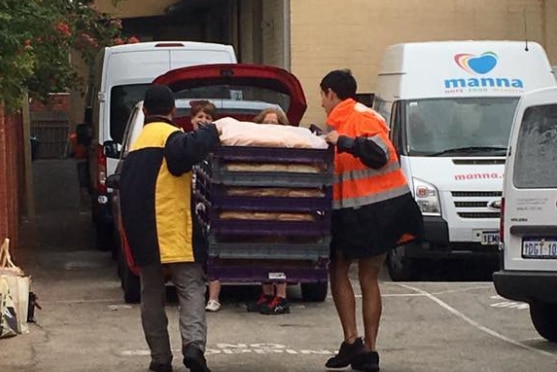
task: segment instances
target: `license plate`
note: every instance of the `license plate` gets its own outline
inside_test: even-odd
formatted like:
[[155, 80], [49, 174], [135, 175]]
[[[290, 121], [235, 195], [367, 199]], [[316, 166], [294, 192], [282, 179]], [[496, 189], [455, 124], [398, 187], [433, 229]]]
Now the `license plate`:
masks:
[[524, 258], [528, 258], [557, 259], [557, 238], [553, 237], [549, 237], [547, 238], [524, 238], [522, 242], [522, 254]]
[[481, 239], [481, 244], [484, 245], [498, 245], [499, 243], [499, 232], [482, 232]]
[[286, 274], [282, 272], [269, 272], [268, 275], [269, 280], [285, 280], [286, 278]]

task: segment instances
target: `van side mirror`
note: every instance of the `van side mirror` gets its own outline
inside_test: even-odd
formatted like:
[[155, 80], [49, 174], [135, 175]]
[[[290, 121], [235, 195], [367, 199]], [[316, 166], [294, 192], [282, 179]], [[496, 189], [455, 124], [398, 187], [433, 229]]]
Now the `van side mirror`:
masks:
[[118, 143], [112, 140], [108, 140], [103, 143], [103, 152], [106, 157], [115, 159], [119, 159], [120, 155], [120, 151]]
[[77, 144], [82, 145], [87, 147], [91, 144], [93, 137], [93, 129], [91, 125], [86, 123], [81, 123], [76, 125]]
[[119, 189], [120, 178], [120, 174], [113, 174], [109, 176], [108, 176], [106, 180], [106, 186], [109, 188], [115, 189]]

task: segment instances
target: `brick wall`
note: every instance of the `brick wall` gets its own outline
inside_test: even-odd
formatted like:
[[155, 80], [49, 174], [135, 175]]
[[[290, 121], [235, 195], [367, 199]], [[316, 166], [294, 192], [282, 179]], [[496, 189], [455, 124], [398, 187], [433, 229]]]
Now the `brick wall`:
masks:
[[21, 115], [17, 114], [11, 115], [6, 115], [0, 105], [0, 241], [9, 236], [12, 242], [11, 247], [17, 247], [18, 239], [18, 233], [20, 218], [20, 206], [22, 205], [23, 189], [23, 176], [21, 164], [23, 164], [22, 119]]
[[47, 111], [61, 111], [68, 112], [70, 107], [70, 102], [71, 98], [69, 93], [54, 93], [49, 95], [49, 100], [44, 104], [38, 100], [30, 100], [30, 112]]
[[401, 42], [440, 40], [490, 39], [524, 40], [524, 14], [526, 18], [529, 39], [540, 42], [546, 49], [553, 64], [557, 64], [557, 40], [554, 36], [557, 32], [557, 1], [549, 0], [398, 0], [353, 0], [349, 1], [327, 0], [309, 0], [297, 1], [291, 0], [291, 69], [302, 82], [309, 104], [304, 123], [323, 123], [325, 118], [319, 99], [318, 84], [323, 75], [333, 69], [347, 67], [353, 71], [359, 83], [359, 92], [373, 92], [376, 76], [383, 51], [388, 45]]

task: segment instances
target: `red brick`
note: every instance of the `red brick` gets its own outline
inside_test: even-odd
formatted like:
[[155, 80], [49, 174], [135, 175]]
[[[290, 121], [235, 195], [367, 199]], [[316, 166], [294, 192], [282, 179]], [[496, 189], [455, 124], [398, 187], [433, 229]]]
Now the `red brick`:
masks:
[[7, 173], [6, 142], [6, 133], [4, 116], [2, 107], [0, 105], [0, 240], [2, 240], [8, 236], [8, 220], [7, 193], [8, 189], [7, 180], [8, 175]]
[[30, 105], [30, 112], [45, 111], [60, 111], [69, 112], [70, 106], [70, 95], [66, 93], [50, 94], [49, 97], [48, 102], [45, 104], [40, 101], [35, 99], [31, 100]]
[[7, 115], [0, 106], [0, 241], [9, 236], [12, 242], [11, 247], [17, 247], [19, 224], [21, 215], [20, 210], [22, 194], [23, 188], [21, 186], [23, 182], [21, 168], [18, 164], [23, 164], [22, 157], [23, 146], [22, 135], [22, 118], [20, 114], [13, 114]]

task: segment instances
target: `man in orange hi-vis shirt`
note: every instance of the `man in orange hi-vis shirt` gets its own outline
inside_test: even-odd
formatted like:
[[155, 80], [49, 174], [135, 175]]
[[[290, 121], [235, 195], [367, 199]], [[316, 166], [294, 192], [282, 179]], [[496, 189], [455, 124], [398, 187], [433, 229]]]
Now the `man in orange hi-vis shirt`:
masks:
[[[336, 146], [333, 203], [330, 278], [332, 293], [344, 334], [344, 339], [337, 354], [326, 362], [326, 368], [344, 368], [350, 365], [353, 369], [361, 371], [379, 371], [379, 356], [376, 350], [376, 341], [382, 308], [378, 277], [379, 272], [388, 251], [405, 242], [421, 238], [423, 229], [421, 213], [411, 194], [407, 181], [400, 167], [396, 151], [389, 139], [388, 127], [381, 116], [369, 108], [355, 101], [357, 83], [349, 70], [335, 70], [326, 75], [320, 83], [322, 104], [328, 116], [327, 123], [331, 130], [326, 137], [327, 142]], [[350, 265], [357, 260], [363, 307], [364, 339], [359, 337], [355, 318], [355, 296], [348, 276]]]

